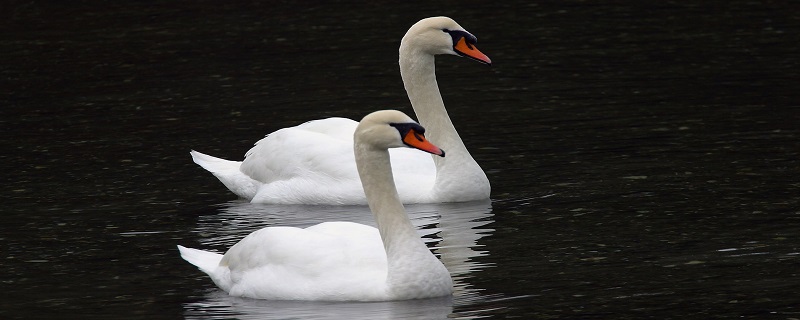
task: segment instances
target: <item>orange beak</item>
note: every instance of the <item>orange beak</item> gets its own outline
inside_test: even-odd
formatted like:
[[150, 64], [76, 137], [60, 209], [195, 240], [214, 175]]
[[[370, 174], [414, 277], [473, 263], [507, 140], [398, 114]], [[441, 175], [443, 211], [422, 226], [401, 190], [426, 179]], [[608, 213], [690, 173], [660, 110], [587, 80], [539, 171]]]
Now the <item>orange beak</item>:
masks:
[[406, 135], [403, 139], [403, 142], [407, 145], [411, 147], [437, 155], [443, 157], [445, 156], [445, 152], [425, 139], [424, 135], [417, 133], [414, 129], [410, 129]]
[[478, 61], [486, 64], [491, 65], [491, 61], [490, 58], [481, 52], [473, 45], [467, 43], [465, 38], [461, 37], [458, 42], [454, 47], [455, 51], [461, 54]]

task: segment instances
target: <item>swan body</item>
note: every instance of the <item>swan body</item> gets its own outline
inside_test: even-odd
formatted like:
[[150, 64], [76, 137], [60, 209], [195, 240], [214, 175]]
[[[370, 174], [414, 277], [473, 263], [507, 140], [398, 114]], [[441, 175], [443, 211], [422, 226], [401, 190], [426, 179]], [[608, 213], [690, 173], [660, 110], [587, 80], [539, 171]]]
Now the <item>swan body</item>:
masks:
[[452, 278], [446, 268], [427, 248], [408, 218], [394, 186], [388, 149], [406, 145], [444, 157], [444, 151], [426, 141], [421, 126], [399, 111], [386, 110], [373, 113], [364, 118], [355, 130], [354, 149], [357, 168], [369, 206], [376, 220], [377, 228], [350, 222], [326, 222], [305, 228], [283, 227], [267, 227], [251, 233], [228, 250], [224, 255], [178, 246], [182, 257], [209, 275], [216, 285], [233, 296], [277, 300], [368, 301], [406, 300], [451, 295], [453, 290]]
[[[404, 149], [390, 149], [394, 177], [402, 203], [462, 202], [490, 198], [490, 185], [486, 175], [464, 146], [447, 113], [436, 81], [434, 56], [440, 54], [460, 55], [488, 64], [491, 60], [475, 48], [476, 38], [447, 16], [422, 19], [412, 26], [402, 39], [399, 51], [401, 76], [413, 108], [421, 124], [428, 128], [428, 134], [451, 154], [446, 158], [438, 158]], [[343, 118], [328, 118], [308, 122], [297, 126], [277, 130], [259, 141], [246, 154], [243, 162], [224, 160], [195, 151], [190, 151], [194, 162], [212, 173], [229, 189], [240, 197], [258, 203], [293, 204], [333, 204], [337, 205], [366, 204], [366, 198], [361, 188], [353, 159], [353, 134], [358, 122]]]

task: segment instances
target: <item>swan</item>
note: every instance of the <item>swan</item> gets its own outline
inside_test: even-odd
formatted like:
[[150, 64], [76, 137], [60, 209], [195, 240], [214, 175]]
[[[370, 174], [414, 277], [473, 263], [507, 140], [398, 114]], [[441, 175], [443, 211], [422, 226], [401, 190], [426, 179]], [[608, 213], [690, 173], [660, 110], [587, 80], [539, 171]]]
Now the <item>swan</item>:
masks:
[[182, 258], [209, 275], [215, 284], [232, 296], [276, 300], [351, 301], [382, 301], [415, 299], [452, 295], [453, 282], [447, 269], [428, 249], [411, 223], [399, 198], [392, 176], [389, 148], [409, 146], [444, 158], [445, 152], [425, 139], [424, 128], [400, 111], [384, 110], [371, 113], [363, 118], [354, 133], [354, 151], [357, 168], [369, 206], [378, 228], [351, 222], [326, 222], [305, 228], [273, 226], [255, 231], [231, 247], [224, 255], [177, 245]]
[[[451, 154], [445, 159], [422, 154], [406, 149], [391, 149], [394, 176], [402, 203], [425, 203], [458, 202], [488, 199], [490, 194], [490, 184], [484, 172], [470, 154], [458, 134], [446, 110], [436, 81], [434, 55], [445, 54], [463, 56], [489, 65], [492, 61], [475, 47], [477, 39], [452, 19], [445, 17], [432, 17], [423, 19], [411, 26], [402, 39], [399, 51], [399, 61], [401, 76], [412, 106], [421, 124], [428, 128], [428, 134]], [[256, 203], [291, 204], [326, 204], [341, 205], [364, 204], [366, 199], [357, 175], [352, 149], [352, 137], [358, 123], [350, 119], [336, 117], [312, 121], [275, 131], [259, 141], [246, 154], [243, 162], [222, 159], [191, 150], [193, 161], [213, 174], [229, 189], [240, 197]]]

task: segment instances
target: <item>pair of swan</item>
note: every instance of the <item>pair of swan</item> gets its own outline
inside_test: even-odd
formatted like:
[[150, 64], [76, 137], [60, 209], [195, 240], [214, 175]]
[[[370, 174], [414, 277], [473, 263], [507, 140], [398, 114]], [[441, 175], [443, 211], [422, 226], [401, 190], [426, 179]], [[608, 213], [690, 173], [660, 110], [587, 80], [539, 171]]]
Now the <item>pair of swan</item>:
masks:
[[[406, 215], [402, 202], [448, 202], [489, 198], [489, 185], [486, 176], [465, 148], [446, 113], [435, 79], [434, 54], [459, 54], [490, 64], [490, 59], [474, 48], [475, 38], [448, 17], [422, 19], [411, 28], [403, 39], [400, 50], [401, 73], [413, 107], [422, 124], [433, 128], [428, 131], [402, 112], [387, 110], [370, 113], [358, 123], [348, 119], [334, 118], [314, 121], [295, 127], [282, 129], [259, 141], [241, 164], [191, 152], [196, 162], [213, 173], [234, 192], [255, 202], [292, 203], [360, 203], [365, 199], [376, 221], [377, 228], [350, 222], [326, 222], [306, 228], [282, 227], [267, 227], [251, 233], [228, 250], [225, 255], [178, 246], [182, 257], [209, 275], [217, 286], [234, 296], [278, 300], [372, 301], [416, 299], [452, 295], [453, 281], [446, 267], [428, 249]], [[403, 145], [438, 156], [433, 162], [429, 156], [421, 158], [407, 151], [415, 151]], [[429, 142], [425, 136], [448, 148], [447, 159], [443, 150]]]
[[[450, 152], [447, 158], [438, 158], [405, 149], [391, 150], [392, 168], [402, 203], [426, 203], [457, 202], [488, 199], [490, 194], [490, 184], [485, 174], [464, 145], [447, 113], [436, 81], [434, 56], [438, 54], [460, 55], [487, 64], [491, 63], [490, 59], [475, 47], [476, 38], [448, 17], [434, 17], [421, 20], [412, 26], [402, 39], [399, 51], [399, 64], [404, 86], [419, 122], [428, 129], [428, 137]], [[194, 151], [190, 152], [194, 162], [211, 172], [229, 189], [240, 197], [255, 203], [294, 204], [327, 204], [342, 205], [365, 204], [366, 199], [354, 165], [352, 137], [358, 122], [343, 118], [327, 118], [277, 130], [259, 141], [247, 152], [243, 162], [225, 160]]]
[[354, 151], [357, 170], [378, 228], [350, 222], [326, 222], [303, 229], [291, 227], [267, 227], [251, 233], [228, 250], [225, 255], [178, 246], [182, 257], [209, 275], [216, 285], [231, 295], [251, 298], [281, 300], [374, 301], [415, 299], [450, 295], [453, 289], [453, 282], [447, 269], [429, 250], [410, 221], [400, 200], [393, 179], [388, 148], [407, 146], [445, 157], [444, 151], [427, 141], [424, 128], [400, 111], [386, 110], [372, 113], [361, 120], [354, 133]]

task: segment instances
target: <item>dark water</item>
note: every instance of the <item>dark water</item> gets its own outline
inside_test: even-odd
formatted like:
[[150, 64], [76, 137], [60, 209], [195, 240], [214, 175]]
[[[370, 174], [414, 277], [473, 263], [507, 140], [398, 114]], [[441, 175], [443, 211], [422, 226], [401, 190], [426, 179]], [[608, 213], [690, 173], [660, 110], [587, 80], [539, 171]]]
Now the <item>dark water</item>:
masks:
[[[165, 3], [8, 1], [0, 5], [0, 125], [2, 132], [2, 291], [0, 318], [365, 318], [539, 318], [584, 319], [645, 318], [800, 318], [800, 74], [800, 7], [789, 2], [727, 1], [640, 3], [580, 1], [469, 3], [338, 2], [319, 6], [288, 3], [185, 1]], [[364, 207], [265, 206], [237, 202], [214, 177], [190, 162], [189, 149], [237, 160], [260, 137], [279, 128], [331, 115], [359, 118], [376, 109], [395, 108], [410, 112], [396, 65], [399, 39], [413, 22], [431, 15], [449, 15], [480, 38], [479, 47], [496, 63], [490, 68], [457, 57], [440, 57], [437, 65], [440, 85], [455, 125], [492, 182], [492, 202], [409, 206], [408, 211], [431, 247], [450, 267], [458, 286], [454, 298], [406, 302], [368, 303], [277, 302], [230, 298], [216, 289], [208, 278], [178, 257], [175, 244], [223, 250], [253, 230], [269, 225], [307, 225], [326, 220], [371, 221]]]

